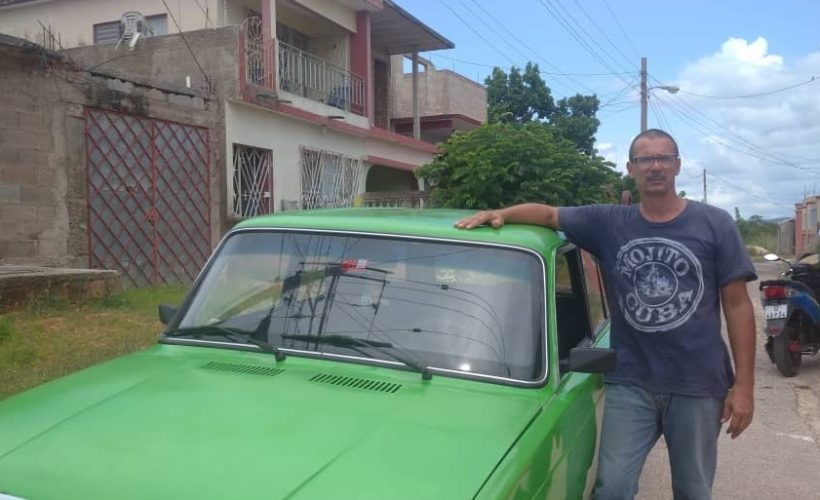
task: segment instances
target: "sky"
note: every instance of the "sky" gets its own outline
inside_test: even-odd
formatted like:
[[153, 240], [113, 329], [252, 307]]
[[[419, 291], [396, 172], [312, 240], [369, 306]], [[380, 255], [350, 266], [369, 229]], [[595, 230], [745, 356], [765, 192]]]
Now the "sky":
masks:
[[668, 130], [679, 143], [683, 166], [676, 186], [694, 200], [704, 200], [703, 178], [705, 169], [707, 202], [733, 213], [736, 206], [744, 218], [759, 214], [765, 218], [794, 217], [794, 205], [807, 195], [820, 194], [820, 29], [820, 2], [813, 0], [680, 0], [674, 3], [655, 0], [397, 0], [403, 8], [455, 44], [455, 49], [421, 53], [440, 69], [451, 69], [482, 83], [495, 65], [508, 72], [512, 64], [522, 69], [529, 60], [537, 64], [555, 99], [576, 94], [596, 94], [601, 102], [596, 148], [624, 173], [630, 141], [640, 130], [640, 57], [648, 58], [648, 86], [677, 86], [681, 90], [674, 94], [659, 88], [649, 90], [648, 127]]

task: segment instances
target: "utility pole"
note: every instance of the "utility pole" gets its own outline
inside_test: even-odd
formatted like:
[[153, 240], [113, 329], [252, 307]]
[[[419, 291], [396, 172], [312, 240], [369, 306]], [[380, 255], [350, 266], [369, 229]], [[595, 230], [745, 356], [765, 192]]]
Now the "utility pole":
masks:
[[647, 78], [647, 61], [646, 57], [642, 57], [641, 62], [640, 79], [641, 77], [640, 90], [640, 98], [641, 100], [640, 105], [641, 107], [640, 128], [641, 133], [647, 129], [647, 111], [648, 101]]
[[677, 86], [673, 85], [657, 85], [648, 87], [647, 82], [647, 78], [648, 74], [647, 69], [647, 61], [646, 57], [641, 57], [641, 68], [640, 75], [641, 79], [640, 88], [641, 126], [640, 130], [643, 132], [647, 129], [647, 114], [649, 91], [655, 89], [660, 89], [672, 94], [676, 93], [681, 89]]
[[708, 204], [707, 197], [707, 187], [706, 174], [706, 170], [707, 169], [703, 168], [703, 202], [704, 204]]

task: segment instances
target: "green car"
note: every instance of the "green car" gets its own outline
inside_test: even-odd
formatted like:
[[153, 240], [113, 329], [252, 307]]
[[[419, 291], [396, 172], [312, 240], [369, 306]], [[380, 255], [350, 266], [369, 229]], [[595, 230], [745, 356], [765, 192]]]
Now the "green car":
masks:
[[615, 353], [608, 348], [609, 320], [602, 280], [594, 260], [551, 229], [525, 225], [457, 230], [452, 223], [470, 212], [447, 210], [343, 209], [279, 214], [244, 221], [226, 235], [178, 309], [160, 305], [160, 316], [168, 327], [154, 347], [83, 370], [0, 402], [0, 499], [357, 499], [584, 498], [592, 487], [602, 411], [603, 372], [614, 368]]

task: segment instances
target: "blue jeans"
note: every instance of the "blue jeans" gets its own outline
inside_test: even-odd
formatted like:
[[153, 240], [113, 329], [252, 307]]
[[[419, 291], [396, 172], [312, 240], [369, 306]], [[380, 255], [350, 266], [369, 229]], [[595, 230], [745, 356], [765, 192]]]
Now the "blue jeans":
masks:
[[674, 500], [710, 500], [717, 461], [717, 441], [721, 426], [720, 419], [724, 400], [719, 398], [685, 396], [674, 394], [657, 394], [632, 385], [608, 384], [606, 388], [605, 404], [597, 475], [593, 498], [599, 500], [632, 499], [637, 493], [640, 474], [648, 454], [662, 434], [665, 438], [669, 454]]

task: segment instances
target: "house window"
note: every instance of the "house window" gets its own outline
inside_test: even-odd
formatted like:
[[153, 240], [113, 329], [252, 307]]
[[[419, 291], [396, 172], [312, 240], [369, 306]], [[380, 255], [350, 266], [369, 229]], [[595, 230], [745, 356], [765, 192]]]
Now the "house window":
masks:
[[233, 144], [233, 213], [240, 217], [250, 217], [272, 212], [272, 150], [235, 144]]
[[108, 22], [96, 24], [93, 27], [93, 40], [94, 44], [99, 44], [116, 43], [119, 39], [121, 35], [120, 34], [121, 25], [120, 21], [111, 21], [113, 22]]
[[361, 160], [353, 157], [327, 151], [307, 148], [302, 147], [301, 152], [302, 208], [309, 209], [332, 207], [347, 207], [352, 206], [354, 198], [358, 191], [361, 166]]
[[[94, 44], [101, 44], [116, 43], [122, 35], [122, 25], [120, 20], [93, 24], [93, 38]], [[167, 14], [144, 16], [141, 26], [137, 27], [143, 37], [157, 36], [167, 34]]]
[[160, 14], [158, 15], [145, 16], [144, 21], [146, 30], [143, 36], [159, 36], [167, 34], [167, 14]]

